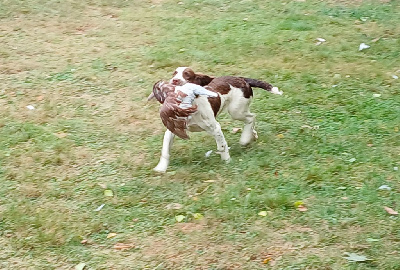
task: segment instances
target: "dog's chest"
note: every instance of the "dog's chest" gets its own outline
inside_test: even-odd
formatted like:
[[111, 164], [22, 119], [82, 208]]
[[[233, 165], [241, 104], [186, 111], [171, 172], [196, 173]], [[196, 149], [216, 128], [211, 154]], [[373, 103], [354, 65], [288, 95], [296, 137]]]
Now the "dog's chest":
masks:
[[[214, 112], [210, 103], [207, 97], [203, 96], [199, 96], [201, 97], [196, 98], [193, 104], [193, 105], [197, 105], [197, 111], [189, 117], [189, 119], [187, 125], [187, 129], [191, 132], [198, 132], [203, 131], [213, 123], [217, 120], [215, 120]], [[224, 95], [220, 96], [221, 100], [221, 108], [222, 108], [226, 98]]]

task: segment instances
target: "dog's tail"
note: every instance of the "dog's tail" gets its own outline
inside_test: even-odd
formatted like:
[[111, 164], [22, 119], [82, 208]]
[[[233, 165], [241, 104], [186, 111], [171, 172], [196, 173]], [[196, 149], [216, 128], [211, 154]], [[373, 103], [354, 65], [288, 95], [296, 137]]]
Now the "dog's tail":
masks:
[[274, 94], [282, 95], [284, 93], [281, 91], [279, 91], [278, 87], [274, 87], [270, 84], [266, 82], [254, 79], [248, 78], [243, 78], [251, 87], [255, 87], [264, 89]]

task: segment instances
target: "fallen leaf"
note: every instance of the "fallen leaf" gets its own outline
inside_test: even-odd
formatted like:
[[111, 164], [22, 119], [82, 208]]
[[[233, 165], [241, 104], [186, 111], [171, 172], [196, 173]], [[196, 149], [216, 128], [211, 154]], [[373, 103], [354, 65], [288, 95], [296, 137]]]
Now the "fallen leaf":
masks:
[[359, 46], [359, 51], [370, 48], [370, 46], [364, 43], [361, 43]]
[[348, 256], [346, 257], [342, 257], [350, 261], [357, 262], [363, 262], [369, 260], [367, 257], [353, 253], [344, 252], [346, 253], [344, 254]]
[[69, 134], [62, 132], [57, 132], [59, 133], [54, 133], [55, 136], [59, 138], [64, 138]]
[[182, 222], [186, 217], [183, 215], [177, 215], [176, 217], [175, 215], [175, 220], [178, 222]]
[[263, 264], [267, 264], [273, 259], [271, 258], [266, 258], [263, 260]]
[[213, 183], [216, 181], [214, 180], [206, 180], [202, 182], [206, 183]]
[[267, 216], [267, 211], [261, 211], [257, 214], [260, 216], [264, 216], [263, 217]]
[[106, 205], [104, 204], [101, 205], [97, 208], [93, 211], [99, 211]]
[[110, 233], [107, 235], [107, 239], [113, 238], [118, 234], [116, 233]]
[[382, 185], [377, 189], [380, 190], [386, 190], [390, 191], [391, 189], [392, 188], [387, 185]]
[[296, 201], [294, 204], [294, 205], [297, 209], [298, 211], [303, 212], [307, 211], [308, 210], [304, 205], [303, 201]]
[[177, 203], [171, 203], [167, 205], [166, 208], [166, 209], [170, 210], [174, 210], [181, 209], [183, 206], [181, 204]]
[[235, 134], [242, 130], [241, 128], [232, 128], [232, 133]]
[[380, 240], [381, 239], [367, 238], [366, 241], [369, 242], [379, 242]]
[[98, 183], [98, 184], [101, 188], [106, 189], [107, 187], [107, 185], [103, 183]]
[[79, 243], [83, 244], [83, 245], [88, 243], [88, 240], [86, 239], [83, 240]]
[[305, 204], [304, 203], [303, 201], [297, 201], [293, 203], [295, 204], [294, 205], [296, 208], [300, 206], [301, 205]]
[[301, 205], [297, 207], [297, 210], [301, 212], [305, 212], [309, 210], [303, 205]]
[[80, 263], [73, 268], [76, 270], [83, 270], [85, 268], [86, 264], [84, 263]]
[[390, 214], [391, 215], [398, 215], [398, 212], [397, 212], [391, 208], [385, 206], [384, 208], [386, 212]]
[[107, 190], [104, 190], [104, 195], [108, 197], [112, 197], [113, 195], [113, 191], [109, 189], [105, 189]]
[[204, 216], [202, 214], [198, 213], [194, 213], [193, 216], [193, 218], [197, 220], [201, 220]]
[[45, 98], [43, 96], [39, 96], [35, 99], [38, 101], [41, 101]]
[[284, 138], [284, 135], [283, 134], [279, 134], [275, 136], [280, 139]]
[[114, 245], [114, 249], [123, 251], [126, 250], [131, 249], [135, 247], [133, 244], [117, 243]]

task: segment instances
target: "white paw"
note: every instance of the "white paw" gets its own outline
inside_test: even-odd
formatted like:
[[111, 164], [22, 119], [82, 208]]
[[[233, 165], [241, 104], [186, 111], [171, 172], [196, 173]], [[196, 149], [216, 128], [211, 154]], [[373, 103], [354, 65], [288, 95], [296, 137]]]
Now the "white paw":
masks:
[[157, 167], [153, 168], [153, 171], [161, 173], [165, 173], [167, 168], [160, 166], [155, 166]]
[[229, 152], [219, 152], [218, 154], [222, 155], [221, 156], [221, 160], [223, 160], [229, 162], [230, 158], [230, 156]]

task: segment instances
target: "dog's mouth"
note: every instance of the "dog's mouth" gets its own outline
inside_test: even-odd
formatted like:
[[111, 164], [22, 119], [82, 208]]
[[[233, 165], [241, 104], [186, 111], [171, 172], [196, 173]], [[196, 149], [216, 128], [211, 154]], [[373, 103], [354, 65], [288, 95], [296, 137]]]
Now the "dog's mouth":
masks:
[[177, 86], [181, 86], [185, 83], [181, 80], [175, 79], [173, 79], [169, 82], [173, 85]]

